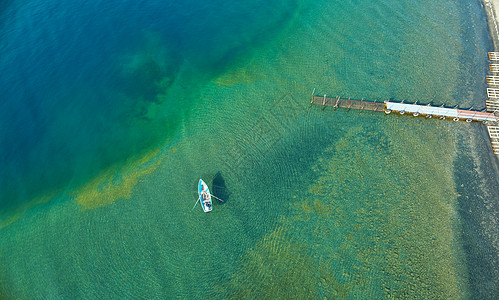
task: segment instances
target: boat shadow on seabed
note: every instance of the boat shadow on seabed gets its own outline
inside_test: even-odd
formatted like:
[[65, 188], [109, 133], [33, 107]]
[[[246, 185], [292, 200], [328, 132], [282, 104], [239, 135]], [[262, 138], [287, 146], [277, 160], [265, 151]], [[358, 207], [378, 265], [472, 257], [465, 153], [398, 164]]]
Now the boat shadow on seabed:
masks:
[[223, 202], [218, 200], [217, 199], [218, 204], [226, 204], [229, 199], [230, 193], [226, 186], [225, 181], [222, 176], [221, 172], [217, 172], [214, 177], [212, 183], [212, 189], [211, 194], [218, 198], [223, 199]]

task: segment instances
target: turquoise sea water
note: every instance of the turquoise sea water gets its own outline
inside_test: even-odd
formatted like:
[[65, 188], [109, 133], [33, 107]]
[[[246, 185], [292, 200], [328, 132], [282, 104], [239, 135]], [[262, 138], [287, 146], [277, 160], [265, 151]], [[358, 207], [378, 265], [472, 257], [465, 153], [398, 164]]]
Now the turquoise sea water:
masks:
[[[224, 2], [220, 1], [108, 1], [66, 2], [11, 1], [0, 6], [0, 66], [4, 95], [0, 105], [0, 222], [0, 294], [5, 298], [304, 298], [493, 298], [497, 295], [498, 269], [496, 216], [499, 185], [482, 127], [366, 112], [321, 110], [307, 105], [312, 91], [355, 98], [403, 100], [481, 108], [485, 96], [486, 52], [492, 49], [483, 10], [479, 1], [353, 1], [288, 1], [276, 4], [259, 1]], [[199, 206], [193, 210], [198, 179], [202, 177], [225, 203], [216, 202], [212, 213], [204, 214]]]

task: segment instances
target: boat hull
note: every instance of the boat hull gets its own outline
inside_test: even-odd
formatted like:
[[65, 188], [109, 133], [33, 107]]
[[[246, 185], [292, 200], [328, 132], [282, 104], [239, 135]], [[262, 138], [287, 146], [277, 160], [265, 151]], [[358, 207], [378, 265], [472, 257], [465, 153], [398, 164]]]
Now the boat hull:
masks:
[[200, 198], [200, 202], [204, 212], [210, 212], [212, 209], [212, 199], [211, 194], [207, 185], [202, 179], [200, 179], [198, 185], [198, 194]]

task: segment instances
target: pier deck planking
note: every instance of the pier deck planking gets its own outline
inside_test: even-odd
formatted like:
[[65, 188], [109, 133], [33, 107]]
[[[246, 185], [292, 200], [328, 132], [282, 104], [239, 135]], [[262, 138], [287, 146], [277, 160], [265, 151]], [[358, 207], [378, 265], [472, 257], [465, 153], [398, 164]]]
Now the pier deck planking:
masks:
[[489, 75], [488, 76], [487, 74], [486, 79], [488, 85], [497, 86], [499, 85], [499, 76]]
[[361, 100], [345, 99], [338, 97], [334, 98], [330, 98], [325, 96], [322, 97], [312, 96], [311, 103], [309, 104], [322, 105], [323, 107], [328, 106], [336, 108], [341, 108], [361, 110], [378, 111], [383, 111], [386, 105], [382, 102], [367, 101]]
[[453, 108], [446, 108], [442, 106], [438, 107], [429, 105], [421, 105], [414, 103], [402, 103], [386, 101], [382, 102], [378, 102], [362, 100], [345, 99], [340, 97], [332, 98], [325, 95], [321, 97], [312, 95], [310, 104], [322, 106], [323, 108], [327, 107], [342, 108], [359, 110], [380, 111], [385, 111], [385, 113], [398, 112], [401, 114], [409, 113], [415, 116], [438, 117], [442, 119], [449, 118], [453, 119], [454, 121], [465, 120], [468, 122], [475, 121], [491, 121], [496, 122], [497, 118], [493, 113], [473, 110], [465, 110]]
[[492, 73], [498, 73], [499, 71], [499, 64], [489, 64], [489, 71]]
[[489, 60], [494, 61], [495, 61], [499, 60], [499, 52], [488, 52]]

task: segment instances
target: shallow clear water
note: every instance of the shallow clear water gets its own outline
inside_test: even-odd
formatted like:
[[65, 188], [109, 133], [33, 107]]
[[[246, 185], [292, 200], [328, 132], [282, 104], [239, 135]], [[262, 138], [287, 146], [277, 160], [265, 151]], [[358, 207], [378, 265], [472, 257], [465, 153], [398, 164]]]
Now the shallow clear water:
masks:
[[[384, 0], [375, 4], [364, 1], [289, 1], [283, 4], [196, 2], [97, 2], [81, 4], [43, 3], [20, 4], [14, 1], [4, 9], [1, 21], [3, 82], [7, 101], [1, 102], [2, 145], [0, 158], [7, 167], [0, 172], [2, 214], [0, 256], [0, 292], [12, 298], [54, 297], [239, 298], [309, 298], [328, 297], [351, 298], [463, 298], [489, 295], [498, 277], [485, 279], [487, 273], [497, 267], [497, 257], [487, 251], [491, 240], [479, 240], [484, 252], [476, 253], [466, 248], [480, 228], [462, 232], [478, 223], [463, 216], [463, 195], [487, 194], [497, 183], [480, 186], [480, 192], [472, 192], [460, 183], [472, 177], [484, 178], [484, 170], [457, 163], [472, 150], [470, 161], [488, 152], [476, 126], [365, 112], [308, 108], [311, 91], [355, 98], [404, 100], [447, 105], [483, 106], [486, 52], [490, 46], [481, 5], [474, 1], [413, 2]], [[193, 208], [198, 178], [203, 178], [225, 202], [216, 202], [210, 215]], [[475, 258], [486, 265], [479, 271], [470, 270]], [[476, 214], [487, 215], [486, 208]]]

